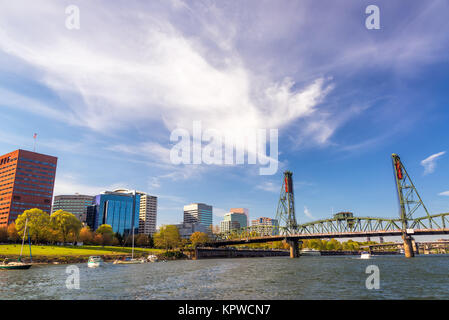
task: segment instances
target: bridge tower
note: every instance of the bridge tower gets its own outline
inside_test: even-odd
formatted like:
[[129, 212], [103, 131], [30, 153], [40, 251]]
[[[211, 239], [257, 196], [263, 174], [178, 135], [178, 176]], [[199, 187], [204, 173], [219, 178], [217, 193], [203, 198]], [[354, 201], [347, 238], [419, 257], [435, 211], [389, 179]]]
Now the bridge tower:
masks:
[[284, 171], [284, 177], [281, 189], [280, 198], [278, 204], [276, 218], [278, 220], [280, 228], [283, 228], [287, 234], [294, 234], [297, 228], [297, 223], [295, 214], [294, 199], [293, 181], [292, 176], [292, 172], [288, 171]]
[[[409, 220], [413, 220], [413, 214], [420, 208], [424, 209], [428, 217], [431, 217], [419, 194], [404, 166], [400, 158], [397, 154], [392, 154], [393, 168], [395, 176], [398, 198], [400, 209], [399, 213], [402, 224], [402, 235], [404, 242], [404, 246], [405, 256], [408, 258], [414, 257], [414, 252], [412, 243], [413, 239], [411, 235], [412, 231], [408, 229], [409, 225]], [[430, 218], [430, 226], [432, 229], [432, 223]]]
[[277, 210], [276, 219], [278, 220], [280, 233], [281, 235], [281, 230], [286, 234], [286, 240], [290, 247], [290, 258], [298, 258], [300, 255], [300, 248], [299, 250], [300, 240], [288, 236], [297, 233], [297, 224], [295, 212], [294, 199], [293, 181], [292, 176], [292, 172], [289, 171], [285, 171]]

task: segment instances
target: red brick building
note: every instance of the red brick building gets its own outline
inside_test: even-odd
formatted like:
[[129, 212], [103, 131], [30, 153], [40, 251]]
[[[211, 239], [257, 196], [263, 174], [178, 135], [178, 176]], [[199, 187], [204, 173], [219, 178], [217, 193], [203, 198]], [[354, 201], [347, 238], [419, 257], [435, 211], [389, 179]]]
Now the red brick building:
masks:
[[10, 153], [0, 156], [0, 227], [6, 226], [14, 221], [24, 211], [33, 208], [38, 208], [50, 214], [53, 194], [57, 162], [57, 158], [52, 156], [27, 151], [19, 149]]

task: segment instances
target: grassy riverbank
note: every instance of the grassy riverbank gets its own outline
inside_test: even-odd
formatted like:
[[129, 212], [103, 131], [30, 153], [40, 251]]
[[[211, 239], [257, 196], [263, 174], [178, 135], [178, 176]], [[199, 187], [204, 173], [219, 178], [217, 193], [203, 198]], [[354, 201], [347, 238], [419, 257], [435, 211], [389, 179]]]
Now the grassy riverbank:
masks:
[[[36, 256], [80, 256], [103, 255], [118, 255], [131, 254], [133, 248], [127, 247], [119, 247], [107, 246], [103, 247], [99, 246], [52, 246], [32, 245], [31, 248], [33, 257]], [[0, 245], [0, 256], [20, 255], [21, 245], [17, 244], [13, 245]], [[144, 253], [142, 254], [149, 253], [158, 254], [164, 251], [160, 249], [134, 248], [134, 254]], [[23, 250], [23, 256], [29, 256], [29, 247], [25, 246]]]
[[[119, 247], [107, 246], [103, 247], [99, 246], [62, 246], [40, 245], [32, 245], [32, 250], [33, 262], [42, 263], [79, 263], [87, 261], [89, 256], [102, 256], [105, 261], [114, 260], [119, 257], [128, 256], [132, 254], [132, 248], [128, 247]], [[8, 245], [0, 245], [0, 259], [8, 258], [12, 259], [16, 259], [20, 256], [21, 245], [17, 244], [10, 244]], [[159, 256], [163, 255], [164, 250], [160, 249], [134, 248], [134, 256], [137, 257], [145, 256], [152, 254]], [[23, 250], [23, 257], [25, 260], [29, 260], [29, 248], [27, 245]]]

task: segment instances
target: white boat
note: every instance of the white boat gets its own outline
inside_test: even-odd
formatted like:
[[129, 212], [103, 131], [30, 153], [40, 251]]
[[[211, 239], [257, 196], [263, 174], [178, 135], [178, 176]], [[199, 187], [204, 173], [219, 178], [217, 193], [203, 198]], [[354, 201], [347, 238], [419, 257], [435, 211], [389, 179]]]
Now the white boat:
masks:
[[371, 254], [368, 252], [365, 251], [361, 253], [360, 259], [369, 259], [371, 258]]
[[315, 249], [305, 248], [300, 251], [300, 255], [303, 256], [321, 256], [321, 252], [320, 251]]
[[155, 255], [149, 255], [147, 258], [148, 261], [151, 262], [156, 262], [158, 261], [158, 257]]
[[103, 265], [103, 261], [101, 257], [97, 256], [90, 256], [88, 260], [87, 266], [90, 268], [94, 268], [99, 267]]
[[136, 259], [128, 257], [124, 259], [121, 259], [123, 260], [118, 259], [113, 262], [113, 264], [139, 264], [144, 263], [146, 262], [144, 258]]

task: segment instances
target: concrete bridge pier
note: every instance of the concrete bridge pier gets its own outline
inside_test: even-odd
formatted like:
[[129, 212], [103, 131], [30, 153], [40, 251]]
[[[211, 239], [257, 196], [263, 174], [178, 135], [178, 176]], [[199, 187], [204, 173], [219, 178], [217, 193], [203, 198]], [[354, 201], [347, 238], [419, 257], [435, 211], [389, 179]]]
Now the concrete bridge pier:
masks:
[[402, 236], [404, 241], [404, 247], [405, 257], [408, 258], [412, 258], [414, 257], [414, 253], [412, 239], [414, 243], [414, 239], [410, 236], [406, 234]]
[[415, 255], [419, 255], [419, 244], [415, 241], [416, 240], [412, 238], [412, 248], [414, 252]]
[[301, 243], [303, 242], [296, 239], [286, 239], [286, 240], [290, 247], [290, 258], [299, 258], [300, 256], [300, 251], [299, 247]]

